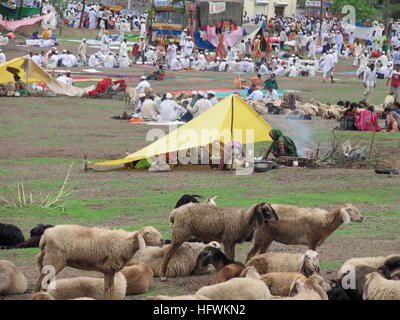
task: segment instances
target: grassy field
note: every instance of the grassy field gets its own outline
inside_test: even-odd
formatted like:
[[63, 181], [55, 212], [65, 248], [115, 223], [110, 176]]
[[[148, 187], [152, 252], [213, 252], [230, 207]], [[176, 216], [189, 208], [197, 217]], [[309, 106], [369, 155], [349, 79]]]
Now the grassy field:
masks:
[[[150, 225], [158, 229], [166, 239], [170, 239], [169, 214], [182, 194], [189, 193], [218, 197], [217, 204], [221, 206], [235, 206], [246, 208], [255, 203], [262, 202], [318, 207], [330, 210], [347, 202], [357, 206], [365, 218], [363, 222], [342, 225], [319, 249], [323, 277], [333, 277], [340, 264], [351, 257], [381, 255], [400, 251], [400, 188], [398, 176], [376, 175], [373, 169], [331, 168], [312, 169], [300, 168], [285, 168], [241, 177], [230, 172], [215, 172], [211, 170], [179, 170], [167, 173], [150, 173], [145, 170], [121, 170], [95, 167], [87, 172], [83, 172], [83, 158], [85, 154], [90, 161], [122, 158], [127, 150], [133, 152], [149, 143], [144, 140], [149, 127], [109, 119], [113, 116], [122, 114], [124, 101], [107, 99], [87, 99], [59, 97], [0, 98], [0, 196], [15, 200], [17, 184], [22, 182], [26, 193], [34, 197], [59, 192], [69, 168], [73, 164], [68, 184], [74, 192], [57, 208], [44, 209], [36, 205], [15, 208], [0, 201], [0, 222], [17, 224], [28, 239], [30, 229], [39, 223], [50, 224], [77, 224], [134, 230]], [[300, 90], [304, 101], [314, 98], [323, 102], [335, 103], [339, 100], [359, 101], [362, 96], [362, 87], [354, 75], [337, 75], [338, 81], [334, 84], [322, 84], [321, 78], [278, 79], [280, 89]], [[310, 121], [289, 121], [280, 116], [266, 115], [265, 119], [274, 127], [280, 128], [297, 142], [314, 150], [321, 143], [321, 155], [326, 152], [332, 138], [332, 129], [339, 124], [333, 120], [326, 120], [316, 117]], [[166, 72], [170, 79], [151, 83], [156, 92], [225, 88], [231, 88], [234, 75], [226, 74], [183, 72]], [[163, 283], [157, 278], [152, 279], [148, 293], [126, 299], [139, 299], [147, 295], [164, 294], [174, 295], [192, 293], [210, 281], [214, 274], [210, 267], [210, 273], [202, 276], [178, 277]], [[19, 266], [29, 280], [28, 294], [7, 298], [16, 299], [30, 299], [34, 283], [38, 275], [35, 259], [38, 248], [15, 250], [0, 250], [0, 259], [9, 260]], [[391, 158], [399, 169], [400, 142], [398, 133], [376, 133], [375, 149], [381, 158]], [[353, 145], [369, 145], [373, 133], [359, 132], [335, 132], [339, 140], [349, 139]], [[139, 75], [150, 72], [148, 68], [135, 66], [128, 70], [111, 70], [106, 72], [118, 75]], [[288, 246], [273, 242], [270, 251], [301, 252], [306, 250], [306, 246]], [[380, 80], [373, 94], [373, 103], [381, 104], [388, 90]], [[236, 247], [237, 260], [243, 262], [252, 243], [243, 243]], [[8, 59], [30, 50], [37, 51], [41, 48], [24, 48], [12, 46], [7, 53]], [[85, 274], [100, 275], [67, 268], [59, 274], [61, 278]], [[350, 60], [338, 64], [338, 72], [354, 71]], [[260, 156], [269, 144], [260, 142], [256, 147], [256, 154]], [[59, 49], [66, 48], [76, 50], [73, 44], [62, 41]], [[67, 29], [62, 38], [79, 39], [80, 35], [71, 35]], [[77, 85], [86, 86], [96, 82], [88, 80]], [[135, 85], [138, 80], [126, 79], [130, 85]], [[96, 34], [88, 34], [86, 38], [94, 38]], [[72, 69], [76, 73], [82, 69]]]

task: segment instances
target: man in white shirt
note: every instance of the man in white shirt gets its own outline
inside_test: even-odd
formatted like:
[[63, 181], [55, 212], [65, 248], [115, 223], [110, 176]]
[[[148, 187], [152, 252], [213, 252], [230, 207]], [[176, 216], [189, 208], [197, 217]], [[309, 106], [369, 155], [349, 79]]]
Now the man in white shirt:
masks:
[[147, 99], [145, 99], [141, 106], [141, 111], [143, 120], [157, 121], [160, 112], [159, 108], [157, 104], [154, 100], [154, 96], [152, 95]]
[[253, 101], [263, 100], [263, 96], [264, 96], [263, 92], [260, 90], [256, 90], [252, 92], [247, 98], [249, 100], [255, 100]]
[[73, 80], [70, 76], [71, 76], [71, 72], [68, 70], [67, 69], [65, 77], [64, 75], [62, 75], [56, 78], [57, 81], [70, 85], [74, 85], [74, 81]]
[[279, 98], [277, 91], [270, 86], [269, 88], [268, 86], [268, 90], [266, 94], [263, 99], [268, 103], [273, 103], [273, 104], [278, 102]]
[[333, 73], [334, 61], [332, 53], [333, 55], [333, 50], [331, 49], [325, 57], [324, 59], [323, 68], [323, 83], [327, 83], [325, 79], [327, 76], [331, 78], [331, 82], [333, 83], [334, 82], [333, 77]]
[[171, 122], [181, 118], [181, 117], [186, 111], [183, 107], [179, 105], [174, 101], [172, 99], [172, 95], [169, 93], [166, 94], [166, 99], [160, 103], [160, 116], [158, 120], [158, 122]]
[[363, 80], [365, 89], [364, 92], [364, 99], [368, 104], [370, 101], [373, 89], [376, 85], [376, 75], [375, 64], [371, 63], [369, 67], [364, 73], [364, 75]]
[[106, 68], [114, 68], [114, 67], [116, 64], [116, 60], [114, 56], [113, 52], [110, 51], [108, 55], [105, 57], [104, 66]]
[[137, 85], [136, 90], [137, 93], [144, 93], [146, 87], [150, 88], [151, 87], [150, 83], [146, 80], [146, 76], [141, 76], [141, 82]]
[[195, 117], [199, 116], [202, 113], [212, 107], [212, 105], [210, 101], [205, 98], [205, 93], [200, 91], [199, 90], [199, 95], [203, 97], [199, 99], [198, 99], [193, 106], [193, 107], [188, 106], [187, 112], [188, 111]]
[[248, 61], [245, 72], [248, 73], [253, 73], [255, 72], [254, 68], [255, 70], [255, 66], [253, 61], [249, 58]]
[[119, 56], [127, 55], [127, 39], [123, 39], [123, 40], [120, 45], [119, 52]]
[[208, 100], [211, 104], [213, 106], [218, 103], [218, 100], [216, 99], [216, 95], [214, 91], [207, 91], [207, 98]]

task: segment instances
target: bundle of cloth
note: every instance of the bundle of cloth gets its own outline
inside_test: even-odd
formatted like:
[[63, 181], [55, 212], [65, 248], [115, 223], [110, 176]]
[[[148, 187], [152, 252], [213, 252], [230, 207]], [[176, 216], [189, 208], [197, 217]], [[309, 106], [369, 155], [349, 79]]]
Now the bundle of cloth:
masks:
[[119, 91], [125, 91], [125, 90], [127, 86], [125, 82], [125, 80], [118, 80], [113, 82], [111, 78], [104, 78], [99, 82], [94, 90], [89, 91], [89, 96], [98, 96], [103, 93], [106, 92], [107, 89], [111, 87], [111, 89], [118, 92]]

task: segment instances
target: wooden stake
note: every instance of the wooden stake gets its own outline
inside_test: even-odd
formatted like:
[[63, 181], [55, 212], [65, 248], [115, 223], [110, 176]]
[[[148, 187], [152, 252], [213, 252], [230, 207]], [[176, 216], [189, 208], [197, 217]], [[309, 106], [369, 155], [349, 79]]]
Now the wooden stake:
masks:
[[88, 170], [87, 157], [88, 156], [84, 155], [84, 172], [87, 172]]

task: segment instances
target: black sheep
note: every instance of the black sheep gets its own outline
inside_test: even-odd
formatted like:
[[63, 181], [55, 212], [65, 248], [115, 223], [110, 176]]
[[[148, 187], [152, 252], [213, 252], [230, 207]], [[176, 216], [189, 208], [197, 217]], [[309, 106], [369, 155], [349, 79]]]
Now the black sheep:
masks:
[[175, 209], [180, 207], [186, 204], [191, 203], [198, 203], [200, 202], [196, 199], [198, 198], [202, 198], [202, 196], [198, 195], [196, 195], [184, 194], [177, 202], [175, 206]]
[[0, 249], [11, 249], [28, 248], [39, 247], [39, 243], [42, 235], [47, 228], [50, 228], [54, 226], [52, 225], [48, 225], [38, 224], [36, 227], [30, 230], [30, 237], [27, 241], [23, 241], [17, 244], [13, 245], [8, 245], [0, 246]]
[[12, 246], [25, 241], [24, 237], [21, 231], [17, 226], [10, 224], [4, 224], [0, 223], [0, 246]]

